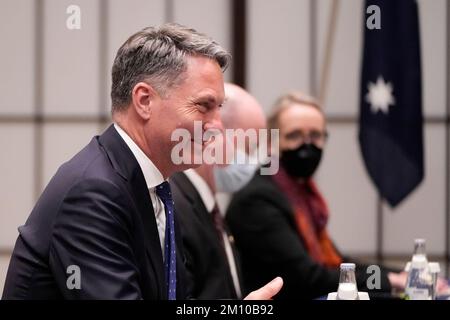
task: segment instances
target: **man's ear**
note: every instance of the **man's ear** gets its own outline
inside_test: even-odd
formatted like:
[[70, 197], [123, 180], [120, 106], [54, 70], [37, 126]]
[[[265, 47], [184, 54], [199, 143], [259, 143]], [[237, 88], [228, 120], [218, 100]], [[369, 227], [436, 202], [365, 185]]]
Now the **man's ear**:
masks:
[[133, 106], [137, 113], [142, 119], [147, 120], [149, 119], [151, 113], [151, 109], [155, 102], [158, 96], [157, 92], [152, 88], [152, 86], [147, 83], [143, 82], [139, 82], [133, 87], [132, 94], [132, 102]]

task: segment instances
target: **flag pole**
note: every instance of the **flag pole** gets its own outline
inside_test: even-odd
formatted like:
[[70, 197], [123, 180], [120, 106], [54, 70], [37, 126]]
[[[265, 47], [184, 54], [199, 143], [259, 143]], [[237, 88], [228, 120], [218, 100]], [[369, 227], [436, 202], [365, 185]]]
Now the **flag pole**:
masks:
[[376, 233], [376, 254], [377, 264], [381, 265], [382, 264], [384, 259], [383, 254], [383, 199], [381, 195], [382, 194], [378, 194], [377, 205], [377, 212]]
[[310, 18], [309, 19], [310, 34], [309, 51], [310, 58], [309, 77], [309, 85], [310, 83], [309, 91], [312, 96], [318, 97], [317, 84], [318, 86], [317, 79], [317, 50], [318, 52], [317, 43], [317, 0], [309, 0], [309, 7], [310, 11], [309, 14]]
[[[445, 169], [446, 182], [445, 183], [446, 187], [445, 208], [445, 223], [445, 232], [446, 236], [445, 249], [445, 275], [447, 279], [449, 276], [450, 250], [450, 192], [450, 171], [449, 167], [450, 163], [450, 91], [449, 93], [450, 87], [450, 78], [449, 74], [450, 70], [450, 19], [447, 19], [447, 49], [446, 53], [447, 57], [446, 61], [447, 65], [446, 80], [447, 85], [446, 102], [446, 112], [445, 129], [446, 133], [445, 138], [446, 142]], [[447, 18], [450, 14], [450, 2], [447, 2]]]
[[338, 15], [339, 11], [340, 0], [331, 1], [332, 7], [329, 16], [328, 23], [328, 27], [326, 37], [324, 56], [323, 57], [321, 74], [319, 92], [319, 101], [323, 107], [329, 78], [330, 70], [335, 33], [337, 28]]

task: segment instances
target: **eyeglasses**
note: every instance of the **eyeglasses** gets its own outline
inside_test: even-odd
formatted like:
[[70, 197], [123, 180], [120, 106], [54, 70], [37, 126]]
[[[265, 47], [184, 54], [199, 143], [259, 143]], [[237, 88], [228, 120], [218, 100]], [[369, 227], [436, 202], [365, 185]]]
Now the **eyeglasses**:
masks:
[[328, 137], [328, 132], [326, 131], [321, 131], [313, 130], [308, 133], [306, 133], [300, 130], [295, 130], [290, 132], [285, 135], [285, 139], [290, 143], [298, 145], [309, 142], [319, 147], [323, 146], [325, 143]]

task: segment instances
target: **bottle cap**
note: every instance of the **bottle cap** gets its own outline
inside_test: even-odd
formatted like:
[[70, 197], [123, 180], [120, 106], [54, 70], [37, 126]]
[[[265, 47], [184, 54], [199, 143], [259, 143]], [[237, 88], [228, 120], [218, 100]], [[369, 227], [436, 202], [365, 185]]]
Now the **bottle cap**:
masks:
[[341, 269], [355, 269], [355, 264], [353, 263], [341, 263], [340, 266]]
[[422, 238], [418, 238], [416, 239], [415, 240], [415, 244], [425, 244], [426, 242], [426, 240]]

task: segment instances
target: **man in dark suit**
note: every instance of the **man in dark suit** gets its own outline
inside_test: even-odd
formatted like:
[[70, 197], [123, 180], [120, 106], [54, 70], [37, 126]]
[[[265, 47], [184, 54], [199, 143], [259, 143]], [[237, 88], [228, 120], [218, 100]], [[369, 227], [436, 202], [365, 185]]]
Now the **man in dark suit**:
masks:
[[[195, 166], [191, 164], [175, 164], [171, 158], [171, 151], [175, 144], [171, 139], [172, 132], [179, 127], [192, 132], [194, 121], [202, 121], [202, 130], [222, 127], [218, 109], [224, 99], [222, 70], [228, 64], [229, 56], [217, 43], [191, 29], [171, 24], [157, 28], [147, 28], [131, 36], [118, 51], [112, 70], [112, 114], [114, 122], [101, 136], [96, 137], [82, 150], [69, 161], [61, 166], [44, 191], [19, 234], [9, 267], [3, 294], [4, 299], [173, 299], [186, 297], [183, 287], [184, 276], [183, 255], [173, 216], [173, 208], [166, 178], [176, 171]], [[193, 141], [202, 147], [202, 141]]]
[[[224, 99], [222, 70], [226, 69], [230, 56], [216, 42], [192, 29], [174, 24], [167, 24], [157, 28], [147, 28], [131, 36], [118, 51], [112, 69], [112, 115], [114, 123], [100, 136], [95, 137], [89, 144], [70, 160], [61, 166], [44, 191], [19, 234], [10, 263], [3, 294], [4, 299], [173, 299], [190, 297], [184, 287], [185, 273], [184, 256], [174, 213], [173, 203], [167, 177], [175, 172], [198, 166], [191, 162], [178, 162], [171, 153], [178, 143], [171, 138], [178, 128], [192, 137], [195, 122], [201, 122], [202, 130], [222, 128], [219, 109]], [[253, 293], [249, 298], [268, 299], [279, 290], [282, 284], [279, 279]], [[202, 140], [192, 139], [193, 148], [183, 148], [181, 156], [191, 158], [206, 145]]]

